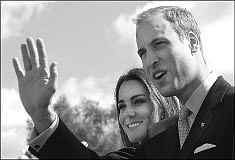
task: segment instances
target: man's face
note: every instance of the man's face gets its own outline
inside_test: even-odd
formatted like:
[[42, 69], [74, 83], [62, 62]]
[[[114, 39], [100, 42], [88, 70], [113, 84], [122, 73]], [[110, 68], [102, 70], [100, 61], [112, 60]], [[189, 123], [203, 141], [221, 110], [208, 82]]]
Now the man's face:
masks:
[[137, 39], [138, 53], [141, 58], [143, 65], [144, 69], [147, 74], [153, 81], [155, 85], [163, 96], [176, 96], [180, 94], [185, 94], [182, 92], [188, 92], [184, 89], [192, 82], [196, 72], [196, 65], [194, 57], [191, 53], [189, 42], [187, 39], [180, 41], [179, 37], [175, 31], [171, 27], [170, 23], [160, 16], [155, 16], [147, 20], [140, 22], [137, 27], [136, 37]]

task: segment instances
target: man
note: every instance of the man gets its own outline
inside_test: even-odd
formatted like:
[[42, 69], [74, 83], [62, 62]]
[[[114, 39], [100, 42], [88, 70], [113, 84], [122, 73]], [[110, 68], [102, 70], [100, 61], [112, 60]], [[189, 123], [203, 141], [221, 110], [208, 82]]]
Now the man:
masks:
[[[191, 13], [184, 9], [177, 7], [158, 7], [150, 9], [140, 14], [134, 20], [136, 24], [136, 37], [138, 49], [138, 54], [142, 60], [143, 66], [146, 72], [153, 81], [155, 85], [163, 96], [177, 96], [183, 106], [179, 115], [178, 124], [168, 130], [165, 135], [164, 148], [166, 149], [162, 158], [222, 158], [233, 158], [234, 152], [234, 88], [221, 77], [216, 77], [214, 73], [209, 71], [204, 58], [199, 28]], [[146, 144], [149, 158], [155, 158], [154, 147], [159, 142], [151, 140]]]
[[[178, 123], [174, 123], [168, 129], [148, 140], [133, 152], [128, 152], [129, 158], [180, 158], [184, 159], [195, 158], [233, 158], [234, 132], [234, 88], [230, 85], [221, 77], [217, 78], [214, 74], [209, 72], [204, 59], [199, 29], [195, 21], [190, 13], [184, 9], [176, 7], [158, 7], [142, 13], [136, 18], [136, 36], [138, 48], [138, 53], [142, 60], [144, 69], [164, 96], [177, 96], [183, 105], [181, 111], [186, 111], [179, 115]], [[35, 131], [33, 137], [36, 137], [31, 145], [30, 150], [41, 158], [66, 158], [67, 155], [73, 158], [97, 158], [96, 154], [82, 145], [66, 128], [48, 108], [52, 96], [56, 88], [57, 72], [54, 63], [50, 66], [50, 75], [47, 70], [47, 62], [44, 45], [40, 39], [38, 39], [35, 47], [32, 39], [27, 39], [28, 51], [26, 45], [22, 45], [22, 53], [26, 74], [24, 75], [16, 58], [13, 62], [19, 83], [19, 87], [21, 99], [26, 110], [31, 117], [34, 123]], [[43, 135], [44, 141], [36, 142]], [[37, 88], [31, 87], [37, 83]], [[37, 58], [36, 49], [39, 55]], [[31, 81], [31, 83], [26, 82]]]

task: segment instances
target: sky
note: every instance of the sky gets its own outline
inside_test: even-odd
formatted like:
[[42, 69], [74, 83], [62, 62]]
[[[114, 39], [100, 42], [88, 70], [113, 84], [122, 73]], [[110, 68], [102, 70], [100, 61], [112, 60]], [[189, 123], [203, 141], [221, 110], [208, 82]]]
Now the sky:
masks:
[[157, 2], [145, 1], [129, 1], [131, 2], [117, 1], [94, 1], [82, 2], [76, 1], [66, 2], [58, 1], [43, 2], [37, 1], [1, 1], [1, 158], [17, 158], [27, 146], [25, 139], [28, 133], [26, 129], [26, 121], [28, 117], [19, 98], [17, 81], [12, 62], [12, 57], [18, 57], [22, 66], [22, 59], [20, 49], [20, 44], [26, 43], [26, 37], [43, 38], [46, 47], [49, 63], [56, 61], [59, 74], [58, 78], [58, 87], [53, 102], [53, 104], [60, 95], [65, 95], [73, 106], [79, 103], [80, 99], [85, 97], [99, 102], [101, 107], [109, 108], [114, 101], [114, 89], [118, 77], [132, 67], [141, 67], [142, 65], [137, 53], [137, 49], [135, 37], [135, 26], [131, 20], [137, 13], [152, 7], [160, 5], [177, 5], [189, 9], [196, 19], [201, 29], [204, 54], [209, 68], [219, 75], [222, 75], [228, 82], [234, 86], [234, 2], [218, 1], [201, 1], [161, 1]]

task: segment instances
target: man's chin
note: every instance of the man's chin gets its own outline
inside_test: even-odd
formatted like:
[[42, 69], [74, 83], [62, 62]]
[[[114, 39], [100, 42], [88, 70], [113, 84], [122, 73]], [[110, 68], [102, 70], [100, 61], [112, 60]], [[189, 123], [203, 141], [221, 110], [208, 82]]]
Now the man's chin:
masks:
[[166, 88], [161, 88], [163, 87], [159, 88], [158, 90], [161, 94], [161, 95], [165, 97], [169, 97], [174, 96], [173, 92], [171, 92], [171, 90], [165, 87]]
[[153, 82], [154, 85], [157, 89], [162, 95], [167, 95], [168, 93], [168, 91], [166, 85], [164, 85], [164, 86], [159, 84], [157, 81], [153, 81], [154, 83]]

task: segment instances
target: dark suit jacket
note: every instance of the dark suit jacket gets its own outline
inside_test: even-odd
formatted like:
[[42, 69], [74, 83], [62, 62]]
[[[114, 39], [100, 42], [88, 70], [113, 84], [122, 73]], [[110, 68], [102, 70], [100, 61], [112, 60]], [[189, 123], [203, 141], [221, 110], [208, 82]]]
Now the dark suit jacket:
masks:
[[[234, 87], [227, 83], [222, 77], [219, 77], [213, 85], [205, 99], [201, 107], [184, 144], [181, 150], [180, 149], [178, 130], [177, 123], [166, 131], [164, 134], [158, 135], [153, 138], [146, 141], [144, 147], [147, 159], [159, 157], [157, 158], [167, 158], [190, 159], [234, 159]], [[216, 146], [197, 153], [193, 152], [205, 143], [214, 145]]]
[[[125, 148], [111, 153], [101, 157], [91, 150], [83, 146], [67, 128], [60, 119], [58, 128], [48, 140], [41, 150], [37, 153], [31, 148], [28, 149], [34, 154], [40, 158], [86, 158], [90, 159], [105, 158], [124, 159], [126, 158], [139, 159], [158, 159], [167, 158], [173, 159], [177, 158], [182, 159], [199, 159], [204, 158], [208, 159], [210, 158], [223, 159], [234, 158], [234, 88], [221, 77], [219, 77], [213, 85], [205, 99], [198, 113], [186, 140], [181, 150], [180, 148], [177, 123], [173, 123], [167, 130], [160, 133], [145, 141], [141, 146], [136, 149], [132, 148]], [[202, 151], [198, 153], [194, 154], [195, 149], [206, 143], [216, 145], [216, 147]]]
[[105, 155], [101, 156], [99, 155], [95, 152], [90, 149], [85, 147], [65, 125], [61, 119], [59, 119], [59, 126], [51, 136], [40, 150], [41, 151], [37, 152], [31, 147], [29, 147], [29, 151], [34, 155], [40, 159], [131, 159], [131, 157], [133, 157], [135, 151], [135, 147], [128, 147], [121, 149], [117, 151], [111, 152]]

